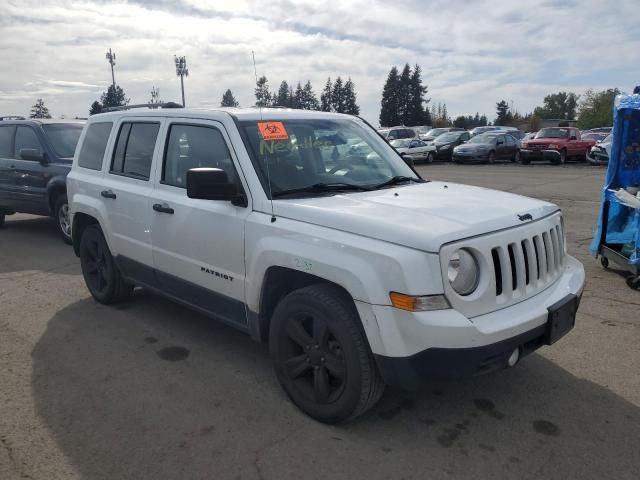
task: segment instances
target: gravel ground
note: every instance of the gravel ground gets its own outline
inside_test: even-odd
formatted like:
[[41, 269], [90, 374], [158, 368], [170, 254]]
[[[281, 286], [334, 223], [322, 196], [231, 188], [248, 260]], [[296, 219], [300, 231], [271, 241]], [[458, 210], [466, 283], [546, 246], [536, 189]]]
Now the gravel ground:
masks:
[[638, 479], [640, 471], [640, 292], [629, 290], [620, 274], [604, 271], [587, 251], [595, 224], [603, 169], [583, 166], [467, 166], [437, 165], [418, 167], [430, 178], [473, 184], [532, 196], [558, 203], [564, 209], [570, 252], [586, 264], [588, 283], [574, 331], [558, 343], [524, 359], [516, 368], [455, 383], [432, 383], [419, 393], [387, 391], [377, 408], [355, 422], [341, 427], [322, 426], [306, 417], [290, 404], [276, 382], [266, 349], [240, 333], [148, 293], [139, 292], [135, 301], [115, 308], [99, 305], [90, 298], [71, 248], [62, 243], [48, 219], [18, 215], [10, 217], [0, 233], [0, 479], [203, 479], [398, 478]]

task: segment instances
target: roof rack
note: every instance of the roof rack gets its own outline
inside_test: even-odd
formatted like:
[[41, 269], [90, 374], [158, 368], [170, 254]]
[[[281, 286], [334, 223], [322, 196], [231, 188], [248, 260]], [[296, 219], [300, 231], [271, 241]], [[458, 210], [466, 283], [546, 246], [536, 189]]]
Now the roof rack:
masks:
[[21, 116], [13, 115], [10, 115], [6, 116], [0, 116], [0, 121], [17, 120], [26, 120], [25, 117]]
[[161, 108], [183, 108], [183, 105], [175, 102], [165, 102], [161, 103], [148, 104], [150, 103], [141, 104], [127, 105], [115, 107], [107, 107], [102, 109], [101, 113], [127, 110], [137, 108], [148, 108], [152, 109]]

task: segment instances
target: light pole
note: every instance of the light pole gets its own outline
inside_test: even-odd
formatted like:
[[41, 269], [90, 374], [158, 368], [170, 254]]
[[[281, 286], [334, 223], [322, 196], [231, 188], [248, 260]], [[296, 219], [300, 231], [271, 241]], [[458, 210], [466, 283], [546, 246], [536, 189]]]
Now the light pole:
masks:
[[115, 84], [114, 67], [116, 59], [116, 57], [115, 52], [111, 52], [111, 47], [108, 52], [106, 54], [106, 58], [108, 61], [111, 67], [112, 79], [112, 84], [115, 90]]
[[188, 69], [186, 65], [186, 57], [183, 56], [179, 57], [174, 55], [174, 59], [176, 68], [176, 75], [180, 77], [181, 81], [182, 102], [182, 106], [185, 107], [184, 82], [184, 77], [189, 75]]
[[149, 103], [152, 108], [156, 108], [157, 103], [158, 104], [162, 102], [159, 99], [159, 88], [155, 87], [152, 87], [151, 94], [151, 99]]

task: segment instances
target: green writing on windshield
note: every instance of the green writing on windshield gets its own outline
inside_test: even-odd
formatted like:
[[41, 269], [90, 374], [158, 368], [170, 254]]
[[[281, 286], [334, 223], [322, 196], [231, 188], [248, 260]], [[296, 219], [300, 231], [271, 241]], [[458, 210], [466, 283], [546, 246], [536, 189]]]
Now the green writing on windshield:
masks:
[[259, 147], [260, 155], [269, 154], [291, 152], [296, 150], [315, 149], [333, 147], [334, 145], [331, 141], [314, 139], [310, 137], [305, 137], [302, 142], [296, 141], [266, 141], [261, 139]]

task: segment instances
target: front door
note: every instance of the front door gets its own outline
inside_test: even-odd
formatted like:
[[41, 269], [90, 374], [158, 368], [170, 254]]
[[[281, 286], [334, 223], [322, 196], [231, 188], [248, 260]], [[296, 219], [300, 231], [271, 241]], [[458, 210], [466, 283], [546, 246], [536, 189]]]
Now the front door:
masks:
[[36, 131], [32, 126], [21, 125], [16, 128], [14, 152], [14, 177], [15, 185], [14, 194], [19, 211], [27, 213], [40, 214], [47, 214], [46, 197], [46, 188], [48, 180], [48, 170], [45, 159], [41, 162], [33, 160], [25, 160], [20, 153], [24, 149], [35, 149], [44, 155], [44, 149]]
[[229, 323], [246, 325], [244, 305], [245, 298], [244, 281], [245, 275], [244, 252], [244, 223], [251, 209], [233, 205], [227, 201], [191, 199], [186, 196], [186, 173], [190, 168], [211, 167], [223, 169], [230, 180], [243, 185], [227, 134], [222, 124], [212, 121], [181, 120], [175, 119], [167, 125], [167, 138], [163, 161], [158, 163], [156, 174], [157, 183], [152, 198], [152, 233], [153, 257], [160, 286], [164, 291], [208, 312]]
[[15, 182], [14, 178], [15, 172], [15, 168], [13, 156], [13, 145], [15, 129], [15, 125], [0, 125], [0, 209], [4, 208], [10, 210], [13, 206], [13, 200], [12, 196]]

